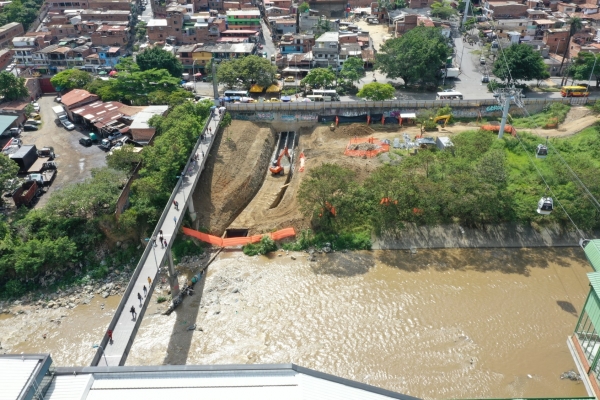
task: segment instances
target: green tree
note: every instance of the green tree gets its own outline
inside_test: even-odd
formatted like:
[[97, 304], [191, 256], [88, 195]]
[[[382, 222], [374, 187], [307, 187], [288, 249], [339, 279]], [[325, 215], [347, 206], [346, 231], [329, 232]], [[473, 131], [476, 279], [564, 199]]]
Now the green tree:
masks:
[[447, 39], [442, 34], [439, 28], [419, 26], [407, 32], [399, 38], [387, 40], [376, 55], [376, 66], [391, 79], [401, 78], [405, 85], [419, 82], [426, 83], [436, 83], [440, 68], [450, 54], [450, 50], [447, 44]]
[[27, 97], [29, 93], [25, 85], [25, 78], [16, 77], [13, 74], [3, 70], [0, 74], [0, 95], [6, 100], [16, 100], [21, 99]]
[[106, 157], [108, 167], [117, 170], [123, 171], [129, 174], [140, 161], [141, 157], [140, 153], [135, 151], [135, 146], [127, 144], [123, 146], [119, 151], [114, 151]]
[[408, 6], [406, 0], [395, 0], [395, 3], [396, 9], [400, 9], [407, 8]]
[[301, 85], [310, 85], [314, 88], [315, 87], [321, 87], [325, 88], [331, 85], [335, 81], [336, 77], [333, 71], [329, 68], [314, 68], [309, 72], [305, 78], [301, 80]]
[[335, 164], [330, 164], [326, 163], [309, 171], [308, 175], [302, 182], [298, 192], [298, 199], [300, 203], [300, 210], [305, 216], [319, 219], [324, 225], [330, 225], [331, 220], [334, 216], [333, 210], [341, 204], [342, 198], [346, 195], [352, 179], [354, 172]]
[[[14, 183], [9, 182], [15, 178], [19, 170], [18, 164], [5, 155], [0, 152], [0, 195], [13, 188]], [[0, 202], [2, 202], [4, 198], [0, 196]]]
[[596, 81], [596, 87], [600, 87], [600, 56], [593, 53], [585, 52], [579, 52], [577, 56], [573, 61], [573, 65], [570, 69], [570, 76], [578, 80], [589, 80], [592, 76]]
[[303, 13], [307, 12], [310, 8], [309, 4], [306, 2], [302, 2], [298, 7], [298, 11], [301, 13]]
[[567, 57], [570, 46], [572, 36], [583, 28], [583, 23], [580, 17], [573, 17], [568, 20], [567, 23], [569, 26], [569, 35], [567, 39], [565, 48], [559, 69], [559, 73], [562, 70], [564, 62]]
[[157, 47], [152, 47], [144, 51], [136, 56], [136, 61], [141, 71], [146, 71], [154, 69], [158, 70], [163, 69], [167, 70], [170, 75], [179, 79], [181, 78], [183, 71], [183, 67], [181, 63], [172, 53]]
[[503, 55], [499, 57], [494, 64], [493, 69], [493, 74], [499, 78], [504, 80], [508, 83], [518, 80], [536, 80], [545, 79], [550, 76], [546, 66], [540, 53], [535, 51], [530, 45], [524, 44], [514, 44], [503, 50]]
[[32, 115], [35, 111], [33, 104], [29, 103], [25, 106], [24, 111], [25, 115], [28, 117]]
[[275, 75], [277, 74], [277, 67], [271, 63], [271, 61], [265, 58], [252, 55], [233, 61], [234, 68], [237, 72], [239, 77], [245, 85], [248, 88], [253, 82], [263, 87], [267, 87], [273, 83], [275, 79]]
[[140, 20], [136, 26], [135, 31], [136, 39], [139, 41], [144, 41], [147, 31], [147, 26], [146, 22]]
[[50, 81], [53, 87], [60, 91], [67, 91], [78, 88], [79, 89], [85, 87], [92, 82], [93, 79], [90, 73], [77, 69], [68, 69], [58, 73], [52, 77]]
[[362, 98], [366, 98], [367, 100], [378, 101], [388, 100], [393, 98], [395, 93], [395, 89], [392, 85], [388, 84], [384, 84], [377, 82], [371, 82], [373, 83], [365, 84], [363, 87], [357, 94], [357, 96]]
[[457, 11], [452, 7], [446, 1], [440, 2], [437, 1], [432, 3], [431, 8], [431, 16], [438, 17], [442, 19], [448, 19], [452, 16], [457, 14]]
[[355, 82], [359, 81], [364, 74], [364, 63], [361, 57], [349, 57], [344, 63], [340, 72], [340, 76], [344, 79], [351, 82]]
[[127, 72], [131, 73], [140, 71], [140, 67], [134, 62], [132, 57], [123, 57], [119, 59], [119, 63], [115, 65], [115, 69], [120, 72]]
[[[222, 84], [229, 88], [235, 88], [241, 84], [240, 76], [238, 74], [235, 62], [233, 61], [223, 61], [216, 66], [216, 71], [217, 81]], [[209, 67], [213, 66], [209, 63], [206, 70], [210, 71]]]

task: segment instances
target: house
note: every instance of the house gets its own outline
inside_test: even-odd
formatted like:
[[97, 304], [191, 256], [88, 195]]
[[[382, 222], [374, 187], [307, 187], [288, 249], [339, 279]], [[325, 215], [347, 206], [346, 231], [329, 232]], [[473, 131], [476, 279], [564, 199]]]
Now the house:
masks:
[[556, 29], [549, 29], [544, 31], [542, 40], [545, 45], [549, 47], [550, 52], [562, 55], [566, 49], [568, 45], [567, 41], [569, 37], [569, 29], [565, 28], [560, 28]]
[[195, 65], [193, 56], [193, 52], [198, 45], [193, 43], [192, 45], [183, 45], [178, 48], [176, 53], [176, 57], [182, 64], [185, 72], [193, 72]]
[[123, 11], [131, 11], [132, 4], [130, 0], [88, 0], [88, 5], [87, 9], [92, 9], [110, 11], [120, 10]]
[[316, 40], [312, 50], [315, 65], [321, 67], [334, 66], [338, 66], [340, 48], [339, 41], [339, 32], [325, 32]]
[[13, 55], [10, 49], [1, 49], [0, 52], [0, 69], [4, 69], [6, 66], [10, 64], [12, 59], [13, 59]]
[[133, 139], [134, 140], [140, 142], [149, 142], [155, 133], [155, 128], [148, 125], [148, 123], [151, 118], [156, 115], [164, 116], [168, 109], [168, 106], [165, 105], [161, 106], [148, 106], [142, 111], [133, 116], [133, 120], [130, 126], [130, 133]]
[[94, 53], [98, 54], [99, 64], [105, 66], [114, 67], [119, 61], [122, 56], [122, 52], [120, 47], [101, 46], [94, 49]]
[[199, 47], [193, 52], [200, 51], [209, 52], [212, 54], [212, 58], [218, 61], [239, 58], [256, 53], [255, 52], [256, 46], [254, 43], [220, 43], [214, 45]]
[[130, 37], [130, 28], [128, 25], [113, 23], [116, 25], [101, 25], [96, 31], [92, 33], [91, 38], [93, 46], [101, 47], [108, 46], [120, 47], [124, 51], [129, 43]]
[[299, 33], [318, 33], [322, 30], [322, 27], [326, 27], [330, 31], [338, 31], [340, 26], [340, 19], [333, 19], [325, 18], [322, 16], [311, 15], [307, 15], [304, 13], [299, 14]]
[[17, 22], [13, 22], [7, 24], [0, 27], [0, 47], [5, 47], [10, 44], [15, 37], [24, 35], [24, 30], [22, 24]]
[[233, 30], [251, 30], [260, 31], [261, 27], [260, 20], [261, 22], [260, 11], [257, 9], [245, 9], [243, 10], [231, 10], [226, 12], [226, 20], [228, 29]]
[[512, 18], [527, 17], [527, 5], [514, 1], [500, 1], [488, 0], [483, 2], [483, 10], [486, 16], [491, 16], [494, 18]]
[[305, 53], [311, 51], [315, 43], [314, 35], [296, 34], [288, 34], [283, 35], [279, 47], [279, 52], [282, 54], [301, 53]]
[[198, 71], [202, 73], [207, 74], [211, 72], [204, 69], [208, 63], [212, 58], [212, 53], [209, 48], [205, 49], [203, 45], [199, 45], [193, 50], [192, 55], [192, 68], [194, 71]]
[[72, 111], [84, 105], [94, 102], [98, 100], [98, 96], [87, 91], [82, 89], [74, 89], [69, 92], [61, 96], [61, 102], [64, 106], [67, 113], [69, 117], [69, 119], [73, 120], [73, 115]]
[[291, 34], [295, 34], [297, 30], [297, 25], [295, 19], [281, 19], [275, 21], [274, 26], [273, 34], [276, 40], [280, 40], [283, 35], [291, 33]]

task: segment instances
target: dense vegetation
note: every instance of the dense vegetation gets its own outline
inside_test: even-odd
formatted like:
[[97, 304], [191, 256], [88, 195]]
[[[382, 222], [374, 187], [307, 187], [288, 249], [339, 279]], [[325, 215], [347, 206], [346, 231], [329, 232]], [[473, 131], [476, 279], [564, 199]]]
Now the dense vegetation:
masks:
[[[210, 111], [211, 102], [198, 103], [186, 102], [171, 110], [167, 117], [154, 117], [150, 123], [157, 128], [157, 136], [153, 146], [148, 147], [141, 153], [133, 153], [128, 147], [109, 156], [107, 162], [109, 167], [93, 170], [92, 177], [85, 182], [71, 185], [53, 194], [45, 207], [33, 210], [22, 208], [8, 218], [0, 216], [0, 296], [17, 296], [30, 288], [50, 285], [58, 281], [65, 283], [75, 279], [102, 278], [110, 268], [127, 264], [134, 265], [140, 250], [133, 246], [110, 249], [110, 244], [118, 240], [142, 240], [154, 226], [172, 191]], [[116, 202], [135, 164], [140, 160], [144, 163], [133, 186], [130, 201], [131, 205], [117, 223], [114, 216]], [[183, 240], [176, 247], [176, 257], [199, 252]]]
[[[600, 228], [598, 212], [576, 184], [564, 165], [552, 150], [546, 160], [536, 159], [533, 152], [542, 139], [526, 133], [519, 134], [526, 151], [515, 137], [506, 136], [499, 141], [494, 134], [484, 131], [468, 131], [453, 137], [454, 151], [421, 150], [414, 156], [408, 156], [406, 151], [394, 151], [389, 157], [395, 161], [379, 168], [363, 182], [356, 182], [353, 171], [336, 165], [326, 164], [310, 170], [298, 193], [302, 212], [311, 219], [317, 234], [303, 234], [291, 248], [308, 246], [317, 242], [343, 240], [346, 247], [355, 248], [366, 247], [365, 240], [373, 230], [379, 234], [401, 230], [406, 223], [431, 224], [459, 223], [465, 226], [480, 227], [489, 224], [513, 221], [541, 225], [555, 222], [572, 229], [567, 216], [556, 203], [555, 211], [549, 216], [542, 216], [536, 213], [538, 199], [548, 192], [532, 163], [538, 167], [561, 203], [580, 229]], [[551, 140], [574, 171], [578, 174], [595, 196], [600, 196], [600, 126], [588, 128], [573, 138]]]
[[27, 31], [29, 26], [37, 19], [40, 8], [44, 2], [43, 0], [28, 0], [24, 1], [18, 0], [14, 0], [6, 5], [0, 10], [0, 26], [13, 22], [20, 22], [23, 26], [24, 30]]

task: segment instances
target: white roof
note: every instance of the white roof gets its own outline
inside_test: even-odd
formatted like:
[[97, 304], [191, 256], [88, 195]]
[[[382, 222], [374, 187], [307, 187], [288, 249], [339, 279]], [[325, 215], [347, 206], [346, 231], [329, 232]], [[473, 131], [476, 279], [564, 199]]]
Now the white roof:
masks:
[[[44, 400], [69, 400], [79, 393], [81, 400], [129, 400], [133, 399], [154, 400], [163, 400], [167, 398], [184, 398], [210, 400], [338, 400], [382, 400], [391, 399], [416, 400], [411, 397], [310, 370], [290, 364], [281, 365], [238, 365], [131, 367], [116, 367], [105, 373], [106, 368], [84, 368], [75, 375], [66, 371], [57, 371], [57, 378], [61, 378], [55, 389], [48, 392]], [[90, 377], [90, 381], [85, 382], [85, 376]], [[61, 392], [63, 397], [58, 397]]]
[[140, 112], [135, 115], [131, 125], [130, 124], [130, 129], [149, 129], [148, 121], [155, 115], [163, 115], [167, 110], [169, 106], [164, 106], [147, 106], [144, 110]]
[[93, 382], [93, 376], [89, 374], [85, 375], [67, 376], [56, 376], [52, 382], [44, 398], [51, 398], [54, 400], [78, 400], [84, 398]]
[[25, 387], [30, 378], [34, 373], [39, 363], [37, 359], [4, 358], [0, 358], [0, 399], [16, 399], [20, 397], [22, 391]]
[[232, 15], [230, 16], [241, 15], [247, 15], [254, 16], [252, 15], [260, 16], [260, 11], [257, 9], [247, 9], [245, 10], [232, 10], [226, 11], [226, 15]]
[[339, 39], [339, 33], [337, 32], [324, 32], [320, 37], [316, 39], [316, 42], [337, 42]]
[[165, 19], [150, 19], [148, 22], [147, 26], [149, 27], [160, 26], [167, 26], [167, 20]]

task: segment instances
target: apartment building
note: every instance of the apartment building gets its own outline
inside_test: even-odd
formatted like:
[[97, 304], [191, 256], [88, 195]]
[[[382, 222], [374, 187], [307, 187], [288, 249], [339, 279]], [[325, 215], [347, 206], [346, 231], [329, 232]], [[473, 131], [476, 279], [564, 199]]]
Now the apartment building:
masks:
[[253, 30], [257, 32], [261, 30], [261, 26], [260, 21], [261, 21], [260, 12], [258, 9], [246, 9], [242, 10], [231, 10], [226, 12], [226, 17], [227, 25], [229, 30]]
[[110, 11], [120, 10], [125, 11], [130, 11], [135, 4], [130, 0], [89, 0], [87, 9], [92, 9]]
[[192, 53], [192, 59], [193, 69], [197, 72], [208, 74], [211, 71], [206, 71], [206, 66], [212, 58], [212, 53], [209, 48], [206, 48], [201, 44], [195, 48]]
[[101, 47], [106, 46], [118, 46], [124, 51], [130, 39], [130, 28], [126, 25], [100, 25], [96, 31], [92, 33], [91, 38], [93, 46], [97, 46]]
[[193, 51], [200, 45], [196, 44], [192, 44], [190, 45], [186, 45], [180, 46], [177, 50], [176, 54], [176, 58], [180, 61], [183, 66], [184, 72], [188, 72], [194, 73], [195, 63], [193, 57]]
[[226, 29], [226, 23], [224, 19], [211, 16], [207, 13], [200, 13], [189, 16], [183, 7], [178, 5], [172, 5], [167, 8], [167, 17], [164, 19], [152, 19], [148, 22], [147, 29], [148, 40], [152, 43], [165, 41], [177, 45], [181, 44], [210, 43], [216, 43], [220, 36]]
[[46, 3], [50, 11], [62, 11], [72, 9], [88, 9], [89, 4], [87, 0], [73, 1], [58, 1], [54, 0], [52, 1], [47, 1]]
[[297, 25], [295, 19], [289, 18], [282, 19], [276, 20], [272, 26], [274, 27], [273, 34], [276, 40], [280, 40], [283, 35], [288, 34], [293, 34], [297, 33]]
[[250, 55], [255, 53], [256, 49], [256, 45], [253, 43], [218, 43], [220, 44], [199, 47], [194, 51], [199, 51], [210, 52], [212, 55], [212, 59], [219, 61], [240, 58]]
[[132, 14], [130, 10], [114, 10], [110, 11], [96, 10], [84, 10], [80, 13], [81, 21], [96, 22], [128, 22], [131, 20]]
[[24, 35], [24, 30], [22, 24], [15, 22], [10, 23], [0, 27], [0, 47], [4, 47], [12, 43], [13, 38]]
[[324, 67], [337, 65], [340, 51], [339, 38], [339, 32], [324, 32], [319, 38], [315, 40], [315, 44], [312, 49], [313, 56], [315, 64], [320, 67]]
[[526, 4], [514, 1], [498, 1], [488, 0], [483, 3], [483, 11], [486, 15], [491, 16], [495, 19], [510, 18], [526, 17], [528, 8]]
[[549, 48], [549, 52], [563, 55], [568, 45], [567, 41], [569, 36], [569, 29], [565, 28], [560, 28], [558, 29], [549, 29], [544, 31], [543, 36], [543, 43]]
[[279, 49], [280, 54], [297, 54], [306, 53], [311, 51], [315, 43], [314, 35], [293, 34], [284, 34], [280, 42]]
[[317, 33], [320, 31], [319, 26], [327, 26], [329, 31], [338, 31], [340, 26], [340, 19], [333, 19], [325, 18], [321, 16], [306, 15], [302, 12], [299, 16], [299, 33]]

